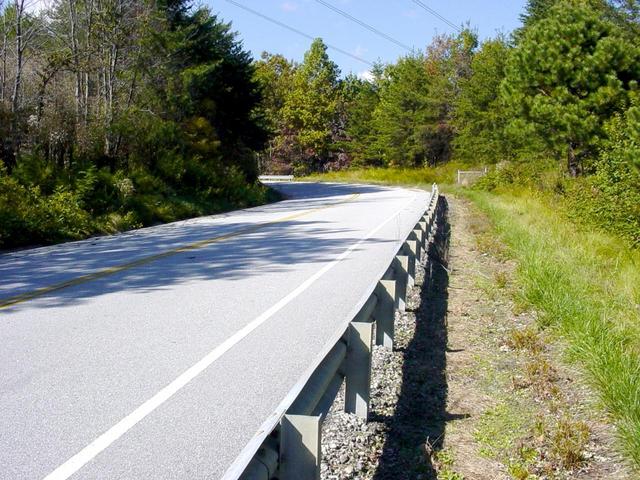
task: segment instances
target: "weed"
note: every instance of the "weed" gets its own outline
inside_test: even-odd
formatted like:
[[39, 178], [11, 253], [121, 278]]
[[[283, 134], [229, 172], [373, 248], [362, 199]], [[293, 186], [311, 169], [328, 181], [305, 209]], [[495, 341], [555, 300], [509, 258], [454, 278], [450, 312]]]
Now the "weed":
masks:
[[553, 427], [549, 437], [550, 449], [552, 454], [565, 469], [571, 469], [580, 465], [584, 459], [583, 453], [588, 442], [590, 433], [588, 425], [584, 422], [580, 420], [576, 420], [566, 417], [561, 417]]
[[540, 355], [535, 355], [527, 361], [524, 367], [526, 377], [540, 395], [546, 397], [550, 397], [554, 383], [557, 379], [557, 372], [547, 359]]
[[535, 328], [530, 326], [520, 329], [515, 329], [510, 331], [507, 340], [507, 345], [516, 350], [526, 350], [532, 353], [540, 353], [544, 348], [544, 347]]
[[522, 409], [518, 399], [516, 395], [514, 398], [504, 400], [494, 407], [484, 412], [479, 420], [474, 436], [480, 445], [480, 453], [489, 458], [508, 458], [513, 445], [526, 436], [532, 420], [527, 412]]
[[433, 457], [433, 461], [438, 473], [438, 480], [464, 480], [464, 476], [458, 473], [453, 469], [454, 463], [454, 459], [453, 452], [447, 448], [434, 452]]
[[495, 284], [499, 289], [503, 289], [506, 288], [507, 284], [507, 276], [505, 272], [499, 271], [494, 273], [494, 276]]

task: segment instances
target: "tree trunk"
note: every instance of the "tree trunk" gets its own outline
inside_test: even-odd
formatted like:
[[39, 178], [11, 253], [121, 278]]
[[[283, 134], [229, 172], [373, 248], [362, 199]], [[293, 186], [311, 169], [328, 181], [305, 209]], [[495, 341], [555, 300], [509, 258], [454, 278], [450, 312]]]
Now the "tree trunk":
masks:
[[2, 64], [1, 68], [0, 89], [0, 102], [5, 100], [6, 85], [7, 77], [7, 52], [8, 34], [6, 22], [6, 15], [3, 15], [3, 21], [2, 30], [3, 34], [2, 43], [2, 50], [0, 55]]
[[15, 44], [15, 72], [13, 90], [11, 100], [11, 137], [13, 157], [8, 159], [7, 166], [11, 172], [12, 167], [16, 164], [20, 154], [20, 134], [18, 127], [18, 118], [20, 103], [20, 93], [22, 81], [23, 65], [23, 27], [22, 23], [24, 11], [25, 0], [15, 0], [15, 31], [16, 35]]
[[83, 111], [82, 104], [83, 95], [82, 94], [82, 75], [80, 67], [79, 51], [77, 33], [77, 28], [78, 26], [77, 19], [76, 0], [69, 0], [69, 15], [70, 37], [75, 77], [75, 101], [76, 125], [80, 124], [80, 119]]
[[576, 144], [573, 142], [569, 142], [568, 145], [567, 162], [567, 166], [569, 174], [573, 178], [577, 177], [579, 169], [578, 168], [578, 161], [575, 152], [575, 148]]
[[15, 70], [14, 84], [11, 102], [11, 111], [14, 116], [17, 112], [19, 107], [19, 100], [22, 76], [23, 64], [22, 23], [24, 0], [15, 0], [16, 15], [15, 22], [16, 39], [15, 40]]

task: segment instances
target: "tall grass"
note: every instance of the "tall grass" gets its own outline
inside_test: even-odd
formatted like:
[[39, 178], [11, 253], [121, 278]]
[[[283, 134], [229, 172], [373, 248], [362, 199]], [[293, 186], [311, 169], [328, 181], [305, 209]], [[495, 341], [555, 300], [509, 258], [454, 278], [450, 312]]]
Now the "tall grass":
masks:
[[557, 211], [556, 207], [532, 191], [523, 190], [518, 193], [498, 195], [472, 191], [466, 193], [490, 218], [498, 234], [510, 248], [519, 265], [518, 276], [522, 289], [522, 294], [541, 314], [540, 321], [545, 325], [556, 329], [568, 341], [570, 358], [583, 366], [600, 397], [602, 404], [617, 426], [621, 447], [636, 469], [640, 470], [640, 252], [629, 248], [618, 237], [577, 228]]
[[373, 184], [394, 185], [400, 185], [422, 187], [429, 186], [433, 183], [448, 184], [455, 182], [457, 170], [466, 168], [461, 164], [452, 162], [429, 168], [400, 168], [396, 169], [384, 168], [364, 168], [343, 170], [308, 176], [305, 180], [315, 180], [341, 182], [364, 182]]

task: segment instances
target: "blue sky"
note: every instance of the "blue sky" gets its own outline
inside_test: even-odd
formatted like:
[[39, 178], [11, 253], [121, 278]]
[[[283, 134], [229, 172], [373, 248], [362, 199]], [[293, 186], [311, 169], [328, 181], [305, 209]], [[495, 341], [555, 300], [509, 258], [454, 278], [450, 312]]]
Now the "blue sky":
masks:
[[[314, 0], [234, 0], [250, 8], [323, 40], [370, 62], [378, 61], [393, 62], [406, 51], [332, 11]], [[411, 0], [324, 0], [327, 2], [376, 28], [406, 45], [423, 49], [435, 34], [453, 33], [452, 28], [423, 9]], [[247, 49], [257, 57], [264, 51], [283, 54], [288, 58], [301, 61], [311, 41], [254, 15], [224, 0], [204, 0], [206, 4], [225, 21], [231, 21]], [[519, 25], [519, 16], [527, 0], [422, 0], [422, 2], [455, 24], [460, 25], [469, 21], [472, 27], [476, 29], [481, 39], [493, 36], [498, 32], [509, 32]], [[329, 50], [329, 55], [339, 66], [344, 75], [350, 72], [361, 74], [371, 68], [367, 65], [334, 50]]]

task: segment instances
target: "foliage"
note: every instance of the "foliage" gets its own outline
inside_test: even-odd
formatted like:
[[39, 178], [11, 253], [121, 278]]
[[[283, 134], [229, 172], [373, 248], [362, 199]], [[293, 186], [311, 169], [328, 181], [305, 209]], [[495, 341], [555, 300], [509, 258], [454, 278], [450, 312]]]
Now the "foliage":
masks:
[[379, 83], [379, 102], [373, 114], [373, 126], [376, 136], [372, 147], [385, 165], [397, 167], [402, 166], [406, 167], [425, 164], [425, 157], [426, 153], [419, 137], [419, 128], [425, 121], [428, 114], [427, 105], [427, 98], [429, 85], [426, 76], [424, 55], [420, 53], [400, 58], [396, 64], [387, 66]]
[[349, 75], [342, 83], [341, 102], [342, 115], [345, 119], [346, 141], [343, 147], [351, 155], [351, 163], [354, 167], [366, 165], [376, 165], [381, 163], [371, 146], [375, 141], [376, 134], [373, 123], [373, 115], [379, 101], [379, 95], [377, 83], [371, 81], [360, 79], [353, 75]]
[[460, 80], [460, 91], [455, 101], [452, 122], [456, 132], [454, 142], [456, 154], [461, 158], [478, 163], [495, 163], [513, 156], [510, 140], [505, 133], [507, 115], [502, 99], [499, 94], [499, 87], [505, 75], [505, 65], [509, 52], [509, 47], [505, 38], [500, 37], [485, 41], [471, 59], [470, 74]]
[[634, 142], [626, 133], [622, 119], [618, 116], [608, 127], [609, 141], [596, 162], [594, 168], [594, 174], [569, 185], [566, 194], [570, 215], [585, 223], [621, 236], [632, 245], [640, 246], [640, 172], [633, 168], [631, 158], [639, 159], [640, 143]]
[[396, 64], [387, 66], [379, 81], [379, 103], [373, 114], [373, 127], [376, 135], [372, 147], [386, 166], [431, 166], [450, 159], [451, 153], [451, 144], [454, 132], [451, 123], [454, 100], [460, 89], [460, 84], [470, 73], [469, 66], [473, 49], [476, 45], [476, 36], [467, 30], [455, 37], [447, 36], [438, 37], [425, 53], [416, 53], [399, 59]]
[[[158, 4], [127, 0], [57, 2], [37, 16], [21, 10], [20, 1], [0, 13], [0, 123], [0, 161], [4, 162], [0, 191], [1, 219], [0, 247], [53, 242], [212, 212], [235, 206], [264, 202], [267, 190], [254, 184], [258, 173], [255, 152], [262, 149], [267, 139], [266, 113], [259, 110], [264, 85], [255, 79], [253, 62], [228, 25], [204, 8], [190, 8], [185, 0], [169, 0]], [[25, 35], [15, 35], [19, 28]]]
[[321, 39], [316, 39], [311, 45], [310, 49], [305, 53], [304, 60], [294, 74], [292, 87], [287, 96], [282, 113], [287, 129], [293, 132], [293, 143], [297, 146], [298, 158], [294, 164], [294, 172], [301, 173], [322, 169], [322, 163], [327, 161], [330, 155], [333, 140], [338, 128], [336, 123], [338, 110], [338, 79], [339, 71], [337, 65], [330, 60], [326, 52], [327, 48]]
[[511, 127], [522, 135], [537, 134], [546, 140], [551, 151], [558, 155], [566, 151], [568, 172], [576, 176], [584, 160], [595, 152], [598, 138], [603, 134], [602, 121], [628, 105], [630, 91], [637, 89], [640, 76], [640, 48], [626, 39], [612, 23], [604, 19], [599, 11], [581, 2], [562, 1], [550, 9], [546, 16], [528, 28], [510, 56], [503, 85], [503, 93], [516, 118]]

